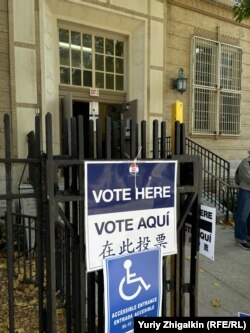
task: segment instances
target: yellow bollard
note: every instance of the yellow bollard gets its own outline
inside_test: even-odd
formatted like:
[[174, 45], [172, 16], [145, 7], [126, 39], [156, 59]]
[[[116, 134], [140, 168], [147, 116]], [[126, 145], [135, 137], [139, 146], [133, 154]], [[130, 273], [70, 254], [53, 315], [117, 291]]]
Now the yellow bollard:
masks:
[[178, 121], [181, 123], [183, 122], [183, 103], [178, 100], [176, 100], [172, 105], [171, 125], [171, 154], [174, 155], [175, 147], [175, 122]]

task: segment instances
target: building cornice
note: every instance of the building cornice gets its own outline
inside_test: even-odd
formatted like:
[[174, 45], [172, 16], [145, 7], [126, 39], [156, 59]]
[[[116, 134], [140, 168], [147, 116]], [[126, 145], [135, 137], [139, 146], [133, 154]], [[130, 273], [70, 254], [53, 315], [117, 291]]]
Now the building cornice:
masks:
[[233, 16], [232, 7], [232, 6], [221, 3], [214, 0], [167, 0], [168, 4], [176, 6], [195, 12], [208, 16], [239, 26], [249, 29], [250, 27], [250, 20], [249, 22], [245, 21], [240, 23], [236, 22]]

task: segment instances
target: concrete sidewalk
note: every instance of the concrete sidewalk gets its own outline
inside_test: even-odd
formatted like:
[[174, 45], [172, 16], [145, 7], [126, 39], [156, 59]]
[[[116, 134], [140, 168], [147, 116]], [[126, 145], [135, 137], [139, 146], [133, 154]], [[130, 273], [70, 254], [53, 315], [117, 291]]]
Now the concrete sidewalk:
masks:
[[211, 260], [202, 255], [199, 256], [199, 264], [198, 295], [198, 316], [221, 317], [225, 316], [236, 317], [238, 316], [238, 312], [242, 312], [250, 314], [250, 250], [243, 249], [235, 244], [234, 239], [234, 227], [224, 224], [216, 223], [216, 229], [215, 252], [215, 257], [214, 261]]

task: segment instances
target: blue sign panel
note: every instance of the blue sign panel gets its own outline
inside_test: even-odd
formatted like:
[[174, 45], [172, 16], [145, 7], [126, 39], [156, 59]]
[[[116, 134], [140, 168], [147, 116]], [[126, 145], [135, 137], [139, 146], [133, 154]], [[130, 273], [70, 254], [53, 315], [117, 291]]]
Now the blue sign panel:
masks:
[[177, 161], [157, 161], [100, 161], [85, 161], [85, 219], [86, 253], [87, 271], [93, 271], [102, 268], [103, 260], [108, 257], [143, 251], [160, 246], [162, 255], [169, 255], [177, 253], [176, 238], [176, 177]]
[[100, 214], [131, 211], [138, 210], [138, 206], [142, 205], [148, 209], [171, 207], [174, 205], [174, 192], [175, 170], [176, 165], [175, 162], [170, 163], [162, 162], [123, 162], [122, 163], [110, 162], [109, 163], [103, 162], [87, 162], [88, 185], [87, 189], [88, 197], [88, 205], [89, 215], [95, 215]]
[[250, 314], [245, 313], [241, 312], [238, 312], [238, 317], [250, 317]]
[[105, 325], [105, 333], [119, 333], [132, 332], [134, 325], [134, 317], [157, 316], [161, 315], [162, 276], [161, 274], [162, 258], [159, 248], [151, 250], [107, 259], [104, 262], [104, 279], [106, 320]]

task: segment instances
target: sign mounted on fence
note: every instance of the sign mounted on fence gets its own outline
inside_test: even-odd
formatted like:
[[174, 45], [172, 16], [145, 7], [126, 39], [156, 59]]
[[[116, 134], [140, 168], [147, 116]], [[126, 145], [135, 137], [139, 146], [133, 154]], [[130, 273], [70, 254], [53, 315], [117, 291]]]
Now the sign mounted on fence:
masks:
[[132, 253], [160, 247], [162, 255], [169, 255], [177, 253], [176, 198], [177, 161], [152, 161], [101, 161], [85, 161], [85, 224], [86, 252], [87, 272], [103, 268], [103, 259], [113, 256]]
[[[207, 257], [212, 260], [214, 260], [215, 248], [216, 221], [216, 209], [217, 208], [204, 205], [201, 204], [200, 213], [200, 229], [199, 248], [199, 253]], [[192, 222], [191, 220], [190, 223], [186, 222], [185, 226], [185, 230], [186, 244], [190, 245], [191, 243], [191, 234]], [[190, 220], [190, 215], [189, 218]]]
[[161, 315], [162, 285], [162, 257], [160, 252], [160, 248], [150, 250], [121, 256], [111, 257], [104, 260], [104, 268], [103, 266], [104, 276], [105, 306], [105, 333], [122, 333], [133, 332], [134, 326], [134, 317], [157, 317]]

